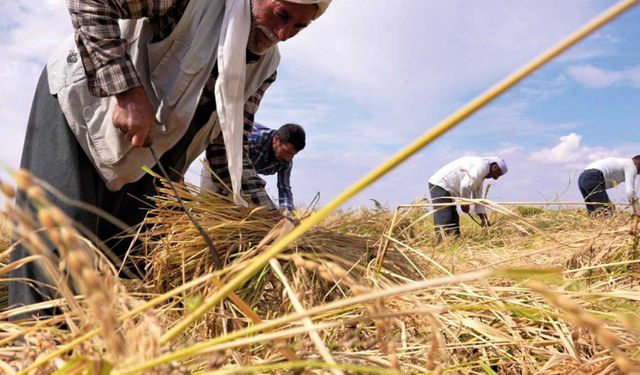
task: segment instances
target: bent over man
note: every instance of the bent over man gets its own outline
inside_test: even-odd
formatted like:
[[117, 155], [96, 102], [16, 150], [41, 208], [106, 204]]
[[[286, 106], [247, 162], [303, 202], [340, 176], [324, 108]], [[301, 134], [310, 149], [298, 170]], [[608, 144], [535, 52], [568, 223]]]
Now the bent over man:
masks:
[[[247, 205], [240, 193], [243, 159], [249, 159], [243, 144], [243, 132], [250, 127], [264, 92], [275, 79], [280, 57], [276, 44], [294, 36], [325, 11], [331, 0], [155, 0], [67, 0], [76, 35], [58, 48], [50, 58], [37, 86], [27, 130], [21, 166], [70, 197], [99, 208], [132, 226], [141, 222], [146, 214], [147, 196], [155, 196], [155, 180], [142, 170], [141, 166], [157, 167], [153, 154], [145, 147], [151, 143], [165, 169], [174, 172], [171, 178], [178, 180], [195, 158], [211, 143], [223, 144], [235, 203]], [[32, 262], [12, 271], [9, 289], [9, 305], [18, 306], [55, 298], [55, 290], [46, 286], [49, 282], [46, 275]], [[51, 198], [77, 223], [104, 242], [120, 230], [92, 213]], [[12, 253], [13, 262], [28, 255], [23, 247], [18, 246]], [[112, 249], [121, 258], [126, 246]]]
[[[302, 126], [295, 124], [286, 124], [275, 130], [254, 122], [253, 130], [248, 136], [250, 165], [245, 165], [244, 172], [248, 177], [243, 180], [243, 192], [251, 198], [252, 203], [265, 206], [271, 211], [277, 209], [276, 205], [271, 200], [265, 190], [265, 180], [254, 174], [269, 175], [277, 174], [277, 184], [280, 209], [292, 212], [294, 207], [290, 178], [292, 170], [294, 156], [306, 146], [306, 136]], [[207, 149], [206, 156], [212, 170], [225, 172], [226, 163], [220, 163], [221, 153], [217, 146], [212, 144]], [[211, 174], [207, 168], [203, 167], [201, 174], [201, 187], [213, 191], [220, 191], [217, 181]]]
[[[496, 180], [507, 172], [507, 166], [504, 160], [496, 157], [482, 157], [467, 156], [458, 159], [446, 165], [436, 172], [429, 180], [429, 189], [433, 204], [446, 204], [455, 202], [454, 197], [482, 199], [483, 183], [484, 179], [491, 178]], [[460, 236], [460, 219], [455, 205], [440, 207], [434, 207], [434, 223], [437, 235], [441, 241], [445, 235]], [[480, 217], [482, 225], [487, 228], [490, 224], [483, 205], [475, 204], [475, 213]], [[469, 213], [470, 209], [468, 205], [461, 205], [462, 212]]]
[[630, 159], [626, 158], [607, 158], [596, 161], [588, 165], [580, 175], [578, 181], [580, 191], [585, 200], [587, 209], [589, 214], [600, 213], [610, 213], [614, 210], [606, 190], [616, 186], [624, 181], [626, 194], [629, 201], [633, 206], [637, 201], [637, 196], [635, 190], [636, 179], [640, 171], [640, 155], [637, 155]]

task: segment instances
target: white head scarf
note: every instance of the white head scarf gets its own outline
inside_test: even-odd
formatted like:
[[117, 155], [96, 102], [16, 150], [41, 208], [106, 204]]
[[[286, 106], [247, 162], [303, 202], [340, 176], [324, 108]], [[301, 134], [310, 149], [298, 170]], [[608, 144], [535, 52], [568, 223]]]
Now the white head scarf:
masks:
[[[251, 23], [250, 0], [226, 0], [225, 13], [219, 39], [217, 56], [218, 70], [219, 75], [215, 85], [216, 108], [225, 145], [229, 172], [232, 186], [234, 202], [239, 205], [248, 206], [247, 202], [241, 197], [241, 183], [243, 164], [242, 156], [243, 150], [242, 142], [245, 100], [244, 95], [246, 68], [246, 49]], [[318, 10], [313, 19], [316, 19], [325, 12], [332, 0], [284, 0], [292, 3], [305, 4], [318, 4]]]
[[293, 3], [302, 4], [315, 4], [318, 6], [318, 10], [315, 16], [314, 15], [314, 20], [321, 16], [326, 10], [330, 4], [332, 0], [283, 0], [285, 1]]
[[505, 163], [504, 159], [497, 157], [491, 157], [490, 160], [491, 162], [495, 162], [497, 164], [501, 171], [503, 175], [507, 173], [508, 169], [506, 162]]

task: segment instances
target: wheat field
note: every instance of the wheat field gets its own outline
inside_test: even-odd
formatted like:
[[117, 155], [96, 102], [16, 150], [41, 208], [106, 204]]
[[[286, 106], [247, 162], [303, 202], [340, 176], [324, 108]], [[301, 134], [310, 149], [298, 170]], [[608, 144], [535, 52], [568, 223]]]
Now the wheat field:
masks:
[[[293, 226], [288, 221], [276, 222], [260, 210], [237, 208], [224, 198], [188, 185], [177, 186], [186, 206], [211, 238], [225, 267], [217, 270], [207, 245], [179, 207], [171, 190], [164, 188], [154, 200], [156, 207], [144, 225], [130, 232], [138, 240], [124, 266], [112, 263], [75, 229], [72, 222], [50, 204], [43, 189], [26, 173], [16, 175], [16, 185], [27, 194], [38, 209], [34, 215], [20, 207], [5, 205], [0, 240], [0, 369], [6, 374], [245, 374], [252, 373], [411, 374], [426, 373], [477, 374], [590, 374], [639, 373], [640, 348], [638, 217], [619, 209], [612, 217], [590, 218], [582, 207], [549, 204], [525, 206], [482, 201], [492, 209], [492, 226], [486, 231], [464, 216], [461, 238], [437, 243], [429, 208], [422, 202], [391, 209], [377, 205], [339, 212], [302, 237], [232, 291], [221, 292], [268, 247]], [[62, 313], [53, 317], [18, 321], [9, 319], [30, 309], [6, 309], [6, 287], [9, 270], [10, 235], [22, 241], [50, 274], [62, 297], [43, 306], [57, 306]], [[122, 278], [121, 268], [136, 269], [140, 278]], [[47, 240], [59, 248], [59, 257], [48, 254]], [[9, 184], [1, 184], [6, 199], [15, 193]]]

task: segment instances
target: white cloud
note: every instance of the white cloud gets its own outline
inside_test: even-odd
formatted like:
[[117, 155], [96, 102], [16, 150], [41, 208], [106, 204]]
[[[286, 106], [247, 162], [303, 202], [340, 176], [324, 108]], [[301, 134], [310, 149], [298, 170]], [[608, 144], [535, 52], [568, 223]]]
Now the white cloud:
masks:
[[616, 156], [616, 152], [603, 147], [591, 147], [582, 145], [582, 136], [575, 133], [571, 133], [567, 135], [560, 137], [559, 142], [554, 146], [550, 148], [545, 148], [532, 152], [529, 157], [529, 160], [536, 161], [545, 164], [559, 165], [560, 164], [584, 163], [586, 161], [590, 161], [599, 159], [610, 156]]
[[633, 67], [628, 69], [620, 70], [608, 70], [599, 68], [592, 65], [584, 64], [571, 66], [567, 69], [567, 73], [576, 81], [588, 87], [595, 88], [604, 88], [616, 85], [628, 85], [636, 88], [640, 88], [640, 66]]
[[[509, 172], [497, 181], [489, 181], [493, 184], [489, 198], [498, 201], [522, 201], [527, 202], [536, 201], [540, 202], [561, 201], [581, 202], [582, 198], [577, 187], [577, 179], [580, 173], [591, 161], [610, 156], [630, 157], [637, 154], [640, 147], [639, 143], [619, 143], [610, 147], [598, 146], [583, 146], [583, 136], [573, 133], [565, 136], [553, 147], [541, 150], [534, 150], [524, 145], [514, 145], [481, 152], [472, 152], [478, 155], [488, 155], [493, 154], [502, 156], [509, 165]], [[612, 200], [624, 202], [626, 198], [624, 189], [612, 189], [607, 192]], [[549, 163], [548, 158], [558, 161], [565, 160], [561, 163]], [[536, 152], [540, 153], [541, 159], [531, 157]], [[576, 154], [575, 158], [568, 155], [572, 152]]]
[[67, 10], [63, 0], [32, 1], [12, 0], [5, 0], [0, 3], [0, 13], [2, 17], [0, 24], [4, 34], [0, 37], [0, 48], [3, 52], [0, 56], [0, 79], [2, 86], [0, 93], [0, 122], [2, 130], [2, 147], [0, 147], [0, 161], [12, 167], [18, 167], [27, 121], [36, 84], [50, 51], [67, 35], [72, 31]]
[[496, 150], [495, 155], [504, 158], [515, 155], [518, 155], [522, 153], [524, 149], [522, 146], [516, 145], [511, 145], [513, 146], [509, 146]]
[[383, 0], [348, 0], [334, 3], [327, 13], [298, 37], [283, 44], [283, 65], [296, 80], [313, 81], [328, 78], [327, 90], [342, 95], [346, 94], [373, 107], [381, 108], [389, 120], [396, 119], [403, 122], [403, 127], [420, 128], [434, 123], [461, 104], [460, 99], [475, 95], [549, 47], [595, 15], [603, 5], [597, 1], [581, 2], [579, 7], [573, 2], [546, 0], [530, 3], [484, 1], [470, 2], [458, 0], [442, 2], [418, 0], [403, 0], [400, 5]]
[[[545, 0], [530, 2], [397, 0], [347, 0], [334, 2], [327, 13], [298, 37], [281, 45], [283, 57], [278, 80], [267, 93], [257, 117], [271, 127], [284, 122], [300, 122], [312, 135], [304, 152], [297, 160], [293, 176], [295, 197], [307, 202], [320, 190], [323, 204], [462, 104], [584, 23], [609, 4], [608, 0], [561, 1]], [[439, 140], [361, 195], [355, 202], [368, 202], [369, 197], [394, 204], [409, 201], [425, 192], [427, 178], [442, 165], [479, 145], [487, 145], [479, 154], [500, 154], [509, 158], [510, 174], [491, 191], [497, 198], [525, 198], [538, 190], [550, 195], [565, 188], [556, 182], [569, 179], [571, 163], [556, 168], [528, 158], [527, 144], [502, 144], [496, 134], [513, 137], [567, 134], [578, 126], [579, 119], [534, 119], [529, 114], [533, 96], [543, 100], [560, 94], [567, 80], [561, 75], [557, 81], [530, 87], [526, 101], [518, 99], [490, 107], [460, 126], [460, 131]], [[4, 31], [0, 38], [0, 78], [3, 82], [0, 98], [0, 122], [3, 132], [0, 160], [17, 166], [34, 87], [49, 51], [71, 31], [69, 17], [63, 0], [2, 0], [0, 4], [0, 28]], [[582, 45], [565, 57], [565, 62], [577, 63], [605, 54], [600, 46]], [[586, 149], [578, 145], [578, 153]]]

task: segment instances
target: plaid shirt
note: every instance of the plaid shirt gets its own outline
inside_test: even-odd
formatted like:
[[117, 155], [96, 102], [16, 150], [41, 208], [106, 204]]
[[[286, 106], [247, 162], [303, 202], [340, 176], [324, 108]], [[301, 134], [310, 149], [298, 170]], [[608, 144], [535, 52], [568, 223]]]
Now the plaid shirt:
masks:
[[272, 144], [273, 137], [276, 131], [268, 128], [258, 123], [254, 123], [253, 129], [249, 135], [249, 155], [257, 173], [264, 175], [272, 175], [277, 173], [277, 184], [279, 196], [279, 204], [280, 208], [285, 208], [291, 211], [294, 209], [292, 192], [290, 184], [290, 178], [293, 162], [283, 162], [276, 159]]
[[137, 19], [146, 17], [150, 19], [154, 36], [152, 41], [158, 41], [166, 38], [177, 24], [188, 4], [188, 0], [111, 0], [107, 1], [99, 0], [66, 0], [75, 32], [75, 41], [81, 56], [87, 79], [89, 89], [92, 94], [100, 97], [111, 96], [141, 85], [138, 75], [127, 53], [127, 42], [120, 37], [119, 19]]
[[[250, 201], [255, 204], [260, 206], [264, 206], [271, 211], [278, 209], [272, 201], [265, 189], [266, 183], [257, 173], [249, 155], [249, 145], [248, 138], [253, 128], [254, 122], [254, 117], [264, 93], [269, 86], [277, 78], [275, 73], [266, 80], [255, 94], [245, 103], [243, 138], [243, 162], [242, 185], [242, 193], [249, 196]], [[230, 177], [228, 169], [227, 158], [222, 133], [206, 148], [206, 158], [211, 169], [215, 174], [219, 178], [224, 182], [227, 187], [231, 187]], [[212, 175], [212, 180], [219, 193], [229, 193], [219, 188], [218, 179]]]
[[[153, 33], [152, 41], [156, 42], [168, 37], [178, 23], [190, 0], [67, 0], [67, 4], [75, 31], [75, 39], [84, 67], [90, 92], [97, 97], [112, 96], [142, 84], [127, 53], [125, 40], [120, 39], [119, 19], [137, 19], [145, 17], [149, 18]], [[253, 203], [266, 206], [270, 209], [277, 209], [264, 189], [265, 183], [256, 173], [248, 157], [247, 136], [252, 127], [255, 114], [264, 93], [276, 77], [275, 73], [263, 83], [255, 94], [245, 103], [244, 116], [244, 139], [242, 189], [245, 194], [249, 194]], [[213, 170], [230, 186], [230, 179], [227, 167], [227, 162], [223, 139], [221, 135], [207, 148], [207, 154]], [[205, 84], [198, 105], [197, 118], [207, 118], [216, 110], [214, 89], [217, 76], [217, 65]], [[248, 55], [248, 60], [257, 58]]]

